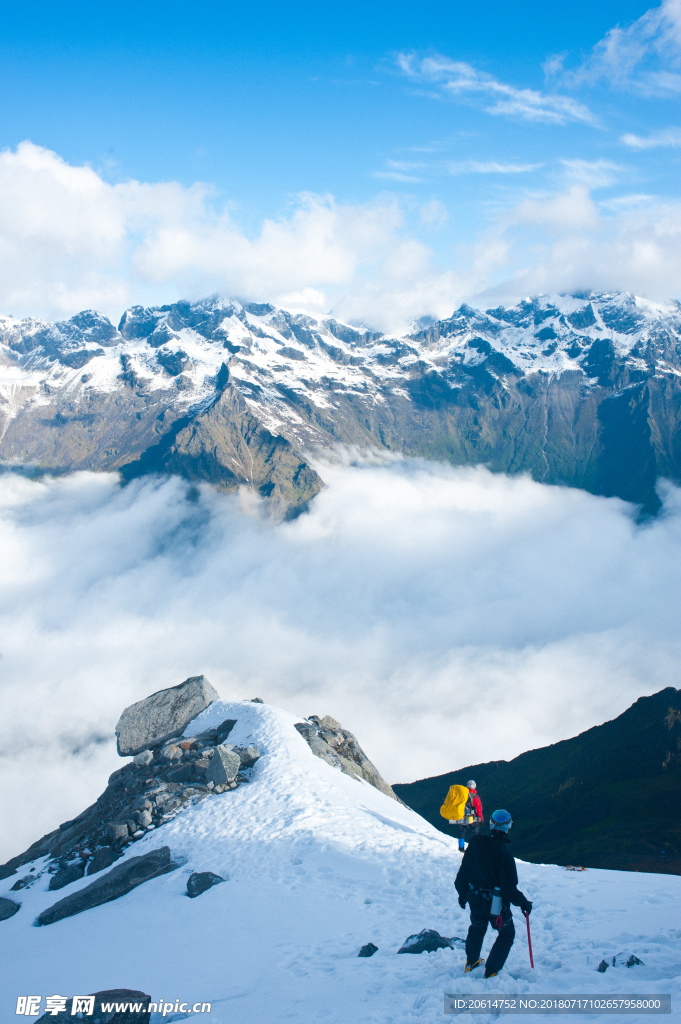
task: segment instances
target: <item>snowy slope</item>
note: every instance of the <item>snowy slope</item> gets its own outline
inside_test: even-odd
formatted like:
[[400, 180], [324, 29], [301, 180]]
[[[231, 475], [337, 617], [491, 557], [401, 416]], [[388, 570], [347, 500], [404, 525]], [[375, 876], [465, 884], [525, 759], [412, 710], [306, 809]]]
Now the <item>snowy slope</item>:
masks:
[[[48, 874], [19, 894], [9, 892], [10, 878], [1, 884], [0, 894], [21, 897], [21, 911], [0, 925], [0, 954], [4, 968], [2, 1020], [13, 1018], [16, 995], [34, 993], [71, 995], [118, 987], [146, 990], [155, 999], [212, 1001], [212, 1011], [191, 1020], [269, 1024], [285, 1021], [390, 1024], [442, 1020], [443, 992], [670, 992], [681, 1007], [681, 929], [678, 916], [681, 879], [675, 876], [628, 874], [607, 871], [569, 872], [554, 866], [519, 864], [520, 886], [535, 903], [532, 920], [536, 970], [530, 971], [524, 934], [520, 930], [505, 971], [493, 981], [464, 975], [461, 947], [420, 955], [395, 955], [408, 935], [430, 927], [447, 936], [464, 936], [468, 917], [458, 908], [452, 882], [461, 858], [455, 844], [407, 808], [316, 758], [294, 727], [295, 716], [264, 704], [220, 701], [210, 706], [185, 730], [188, 736], [231, 717], [238, 720], [229, 740], [240, 746], [255, 743], [264, 754], [254, 767], [250, 783], [197, 804], [133, 845], [124, 856], [135, 856], [166, 844], [183, 867], [150, 881], [116, 901], [42, 928], [31, 926], [39, 912], [90, 881], [87, 877], [56, 893], [47, 893]], [[184, 895], [188, 874], [208, 869], [229, 879], [192, 900]], [[646, 966], [596, 973], [597, 963], [621, 953], [637, 955]], [[380, 949], [371, 959], [357, 958], [359, 947], [372, 940]]]

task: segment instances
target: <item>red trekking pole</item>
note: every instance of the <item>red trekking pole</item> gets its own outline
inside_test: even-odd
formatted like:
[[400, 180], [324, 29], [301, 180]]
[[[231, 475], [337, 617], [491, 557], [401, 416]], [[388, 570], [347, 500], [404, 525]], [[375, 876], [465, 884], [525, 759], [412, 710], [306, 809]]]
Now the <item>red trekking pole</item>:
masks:
[[530, 961], [531, 968], [534, 969], [534, 965], [532, 949], [530, 930], [529, 919], [529, 912], [525, 912], [527, 931], [528, 944]]

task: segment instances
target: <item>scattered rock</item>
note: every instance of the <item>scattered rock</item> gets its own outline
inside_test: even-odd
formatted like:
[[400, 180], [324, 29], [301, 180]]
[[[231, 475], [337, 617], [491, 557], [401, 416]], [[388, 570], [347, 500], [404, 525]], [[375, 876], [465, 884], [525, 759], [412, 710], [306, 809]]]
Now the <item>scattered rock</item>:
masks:
[[250, 702], [256, 703], [260, 703], [260, 704], [264, 703], [262, 699], [258, 697], [254, 698], [252, 698]]
[[232, 719], [225, 719], [216, 729], [211, 729], [197, 735], [194, 739], [210, 746], [214, 746], [224, 743], [233, 728], [236, 724], [236, 720]]
[[[76, 1009], [75, 1014], [94, 1024], [140, 1024], [140, 1021], [149, 1019], [148, 1008], [151, 1002], [151, 996], [142, 992], [134, 990], [117, 989], [94, 993], [95, 1003], [93, 1014], [84, 1015]], [[55, 1014], [50, 1011], [39, 1018], [36, 1024], [58, 1021], [73, 1021], [75, 1017], [73, 1007], [73, 996], [66, 1000], [66, 1009]], [[104, 1011], [101, 1005], [111, 1003], [140, 1004], [144, 1008], [139, 1012], [112, 1010]]]
[[118, 751], [121, 756], [135, 755], [146, 749], [156, 746], [182, 733], [190, 721], [220, 696], [203, 675], [189, 678], [177, 686], [159, 691], [125, 709], [116, 726]]
[[149, 810], [144, 809], [137, 812], [137, 821], [140, 827], [145, 829], [152, 824], [152, 818], [151, 814]]
[[133, 761], [136, 765], [143, 766], [149, 765], [153, 759], [153, 753], [149, 750], [144, 750], [134, 756]]
[[378, 951], [378, 947], [374, 943], [370, 942], [362, 946], [358, 954], [358, 957], [370, 957], [374, 955], [374, 953]]
[[18, 891], [31, 885], [35, 881], [36, 875], [28, 875], [23, 877], [16, 881], [11, 887], [10, 891]]
[[19, 911], [21, 904], [18, 903], [6, 897], [0, 897], [0, 921], [8, 919]]
[[633, 966], [638, 965], [645, 966], [644, 962], [639, 959], [639, 958], [632, 954], [626, 962], [626, 967], [629, 968]]
[[52, 891], [60, 889], [73, 882], [83, 877], [85, 869], [85, 862], [76, 862], [78, 863], [67, 864], [61, 867], [52, 877], [49, 884], [48, 889]]
[[129, 833], [128, 822], [124, 821], [111, 821], [106, 827], [106, 833], [113, 844], [119, 843], [123, 840], [128, 838]]
[[235, 778], [241, 766], [240, 758], [238, 754], [225, 748], [221, 745], [216, 747], [211, 758], [207, 774], [207, 780], [212, 782], [217, 786], [226, 784], [232, 782]]
[[187, 896], [191, 898], [195, 898], [211, 887], [226, 881], [223, 877], [209, 871], [203, 872], [195, 872], [191, 874], [187, 882]]
[[152, 851], [144, 856], [131, 858], [116, 866], [100, 878], [83, 888], [59, 901], [39, 915], [36, 922], [37, 926], [47, 925], [116, 899], [143, 883], [159, 875], [175, 870], [179, 865], [172, 861], [169, 846]]
[[93, 856], [88, 862], [86, 870], [86, 875], [92, 875], [112, 865], [122, 854], [111, 847], [102, 847], [95, 852]]
[[179, 783], [190, 782], [194, 776], [191, 764], [186, 764], [173, 769], [168, 774], [168, 778], [174, 782]]
[[437, 931], [430, 929], [424, 929], [420, 933], [408, 936], [403, 945], [398, 951], [399, 954], [419, 954], [423, 952], [431, 952], [443, 948], [451, 948], [451, 943], [449, 939], [440, 935]]
[[244, 747], [234, 746], [234, 753], [239, 756], [241, 768], [251, 768], [261, 756], [260, 752], [257, 747], [250, 745], [252, 746]]
[[166, 743], [160, 751], [160, 757], [170, 761], [178, 760], [182, 758], [183, 752], [180, 746], [172, 743]]
[[608, 963], [604, 960], [602, 960], [598, 966], [597, 971], [601, 973], [605, 973], [609, 967]]
[[320, 719], [316, 716], [311, 716], [306, 722], [296, 723], [295, 728], [305, 739], [314, 754], [345, 773], [363, 779], [385, 794], [400, 802], [396, 795], [364, 753], [353, 734], [343, 729], [337, 721], [330, 716]]

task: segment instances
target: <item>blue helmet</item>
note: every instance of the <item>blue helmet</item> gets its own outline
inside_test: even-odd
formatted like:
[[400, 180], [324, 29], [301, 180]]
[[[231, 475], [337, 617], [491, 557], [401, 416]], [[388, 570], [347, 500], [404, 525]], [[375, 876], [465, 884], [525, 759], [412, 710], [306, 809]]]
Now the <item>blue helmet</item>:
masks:
[[500, 809], [493, 812], [490, 819], [490, 829], [502, 832], [508, 832], [512, 825], [512, 818], [509, 812], [502, 809]]

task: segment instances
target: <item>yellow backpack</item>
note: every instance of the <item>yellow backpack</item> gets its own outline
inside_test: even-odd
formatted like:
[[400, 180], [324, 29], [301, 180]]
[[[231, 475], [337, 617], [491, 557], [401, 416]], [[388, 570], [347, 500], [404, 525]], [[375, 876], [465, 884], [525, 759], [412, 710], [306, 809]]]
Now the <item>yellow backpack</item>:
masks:
[[462, 785], [452, 785], [440, 810], [441, 817], [451, 821], [461, 821], [464, 816], [464, 812], [469, 793], [468, 788]]

